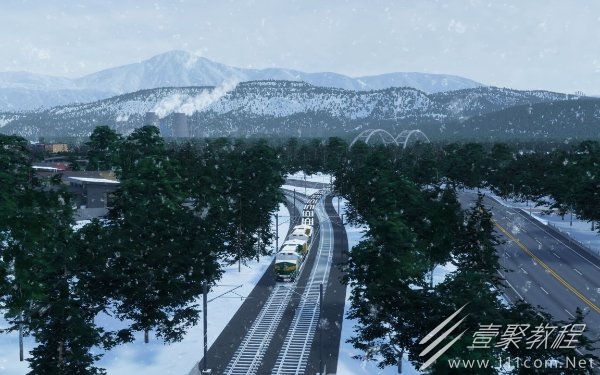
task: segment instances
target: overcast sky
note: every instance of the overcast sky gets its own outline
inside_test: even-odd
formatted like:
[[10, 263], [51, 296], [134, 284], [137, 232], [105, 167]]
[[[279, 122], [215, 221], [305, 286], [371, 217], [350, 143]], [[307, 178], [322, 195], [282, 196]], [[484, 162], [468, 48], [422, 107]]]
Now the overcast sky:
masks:
[[352, 76], [371, 75], [392, 72], [427, 72], [459, 75], [485, 84], [522, 89], [545, 89], [563, 92], [582, 91], [587, 94], [600, 95], [600, 0], [378, 0], [214, 0], [2, 0], [0, 17], [0, 71], [26, 71], [60, 76], [77, 77], [104, 69], [139, 61], [170, 50], [186, 50], [227, 65], [252, 68], [281, 67], [311, 72], [332, 71]]

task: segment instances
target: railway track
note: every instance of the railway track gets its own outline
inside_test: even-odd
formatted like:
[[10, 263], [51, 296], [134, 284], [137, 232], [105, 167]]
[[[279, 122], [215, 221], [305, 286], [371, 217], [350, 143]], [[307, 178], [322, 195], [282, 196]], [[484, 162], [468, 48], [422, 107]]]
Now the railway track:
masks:
[[[294, 295], [301, 297], [291, 324], [278, 355], [272, 374], [304, 374], [306, 369], [311, 348], [318, 326], [320, 315], [319, 297], [321, 284], [326, 285], [333, 256], [333, 233], [331, 223], [325, 212], [323, 204], [323, 196], [314, 207], [314, 212], [319, 220], [319, 226], [313, 238], [320, 232], [320, 239], [315, 262], [305, 287], [298, 287], [294, 284], [277, 284], [224, 371], [228, 375], [252, 375], [258, 372], [266, 352], [281, 321], [284, 313]], [[296, 205], [300, 212], [308, 199], [297, 193], [296, 200]], [[302, 265], [301, 273], [304, 272], [305, 261]], [[297, 290], [305, 290], [300, 296]]]
[[276, 285], [273, 291], [265, 304], [231, 360], [224, 373], [228, 375], [237, 375], [256, 374], [271, 340], [279, 324], [293, 293], [291, 288], [281, 285]]
[[314, 337], [318, 327], [320, 316], [320, 285], [326, 285], [333, 256], [333, 232], [331, 224], [326, 214], [321, 200], [315, 209], [320, 224], [321, 238], [317, 255], [317, 260], [313, 268], [291, 325], [278, 356], [272, 374], [284, 375], [293, 374], [297, 375], [304, 374]]

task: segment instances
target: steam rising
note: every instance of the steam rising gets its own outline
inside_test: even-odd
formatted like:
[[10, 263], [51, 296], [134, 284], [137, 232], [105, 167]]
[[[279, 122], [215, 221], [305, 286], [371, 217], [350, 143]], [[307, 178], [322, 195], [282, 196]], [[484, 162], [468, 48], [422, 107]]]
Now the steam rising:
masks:
[[158, 117], [162, 119], [170, 114], [175, 112], [179, 113], [183, 113], [187, 116], [191, 116], [193, 113], [201, 111], [218, 100], [236, 87], [238, 81], [227, 81], [222, 84], [209, 91], [204, 91], [196, 96], [192, 96], [179, 94], [174, 94], [163, 99], [154, 106], [151, 112], [155, 112]]

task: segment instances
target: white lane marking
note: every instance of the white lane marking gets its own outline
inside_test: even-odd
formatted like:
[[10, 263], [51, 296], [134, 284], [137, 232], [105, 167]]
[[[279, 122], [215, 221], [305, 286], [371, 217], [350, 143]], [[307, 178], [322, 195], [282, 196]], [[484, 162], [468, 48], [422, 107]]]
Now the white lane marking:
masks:
[[595, 264], [586, 257], [581, 254], [573, 249], [572, 247], [565, 243], [563, 241], [547, 231], [546, 229], [541, 226], [541, 224], [534, 219], [525, 215], [524, 217], [531, 223], [538, 228], [554, 239], [562, 245], [570, 250], [575, 254], [586, 261], [594, 267], [600, 270], [600, 267]]
[[520, 299], [524, 301], [525, 300], [521, 294], [516, 290], [508, 280], [504, 279], [504, 281], [516, 294]]
[[549, 295], [549, 291], [548, 293], [543, 287], [540, 287], [542, 291], [543, 291], [548, 295]]
[[529, 273], [526, 271], [521, 267], [519, 268], [521, 269], [523, 273], [527, 275]]
[[574, 270], [575, 272], [582, 276], [583, 275], [579, 270], [575, 269]]
[[[595, 264], [589, 259], [573, 249], [573, 248], [566, 244], [560, 239], [555, 236], [545, 229], [539, 222], [529, 215], [525, 214], [519, 216], [521, 216], [528, 220], [528, 222], [532, 224], [544, 232], [545, 234], [554, 239], [559, 243], [570, 250], [575, 254], [586, 261], [594, 267], [600, 271], [600, 267]], [[500, 204], [500, 205], [504, 210], [505, 212], [510, 213], [514, 210], [514, 214], [517, 214], [517, 209], [503, 204], [504, 203], [500, 202], [494, 197], [488, 195], [487, 198]]]
[[575, 316], [570, 312], [566, 309], [564, 309], [571, 317], [575, 318]]
[[561, 259], [560, 256], [559, 256], [554, 252], [552, 252], [553, 255], [559, 259]]

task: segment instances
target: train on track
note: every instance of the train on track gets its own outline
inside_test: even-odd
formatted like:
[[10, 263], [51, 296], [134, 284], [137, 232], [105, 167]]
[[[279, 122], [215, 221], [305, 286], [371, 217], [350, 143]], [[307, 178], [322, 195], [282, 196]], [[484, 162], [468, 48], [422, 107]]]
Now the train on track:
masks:
[[295, 281], [299, 274], [303, 263], [310, 249], [312, 242], [314, 219], [314, 207], [323, 194], [320, 192], [316, 192], [309, 197], [302, 211], [302, 224], [294, 226], [276, 255], [274, 267], [277, 281]]

